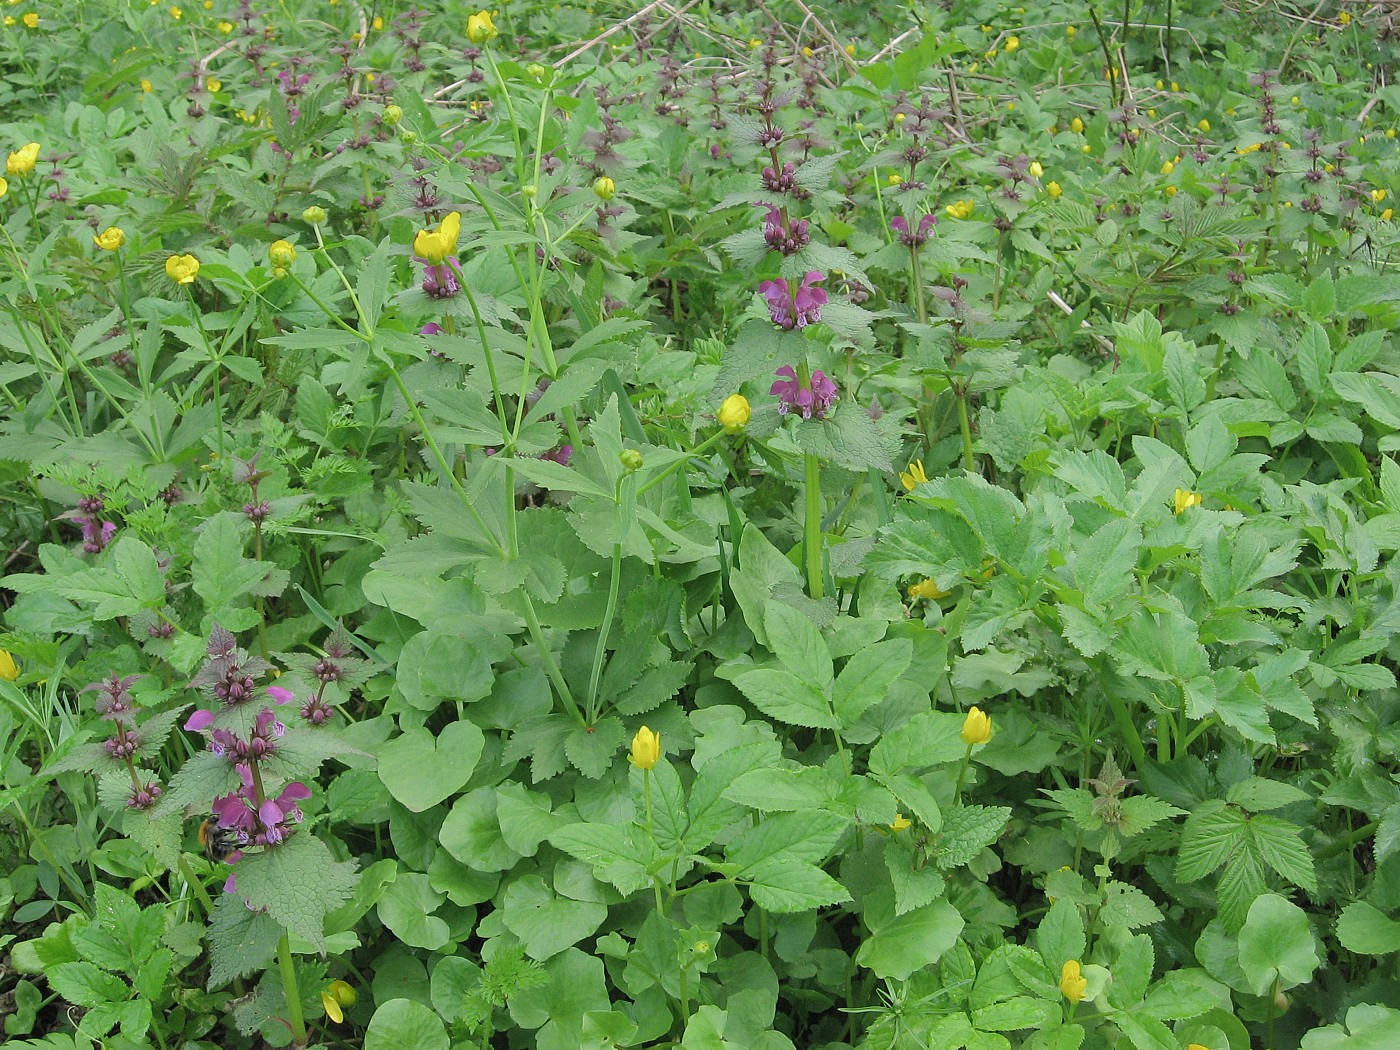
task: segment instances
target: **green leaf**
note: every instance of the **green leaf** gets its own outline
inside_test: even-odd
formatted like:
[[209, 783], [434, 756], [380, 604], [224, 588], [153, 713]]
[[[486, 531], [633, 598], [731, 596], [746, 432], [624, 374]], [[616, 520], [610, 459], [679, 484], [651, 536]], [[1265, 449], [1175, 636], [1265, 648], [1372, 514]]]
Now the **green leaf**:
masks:
[[1135, 886], [1111, 880], [1105, 888], [1104, 902], [1097, 919], [1105, 928], [1118, 927], [1134, 930], [1163, 921], [1162, 913], [1148, 895]]
[[379, 776], [394, 798], [412, 812], [421, 812], [431, 808], [455, 793], [469, 781], [481, 756], [485, 743], [484, 735], [474, 723], [465, 720], [449, 723], [437, 737], [425, 728], [412, 728], [380, 747], [378, 768]]
[[846, 818], [826, 811], [801, 813], [782, 813], [766, 818], [744, 832], [726, 846], [726, 861], [738, 866], [739, 875], [760, 862], [775, 857], [784, 857], [815, 863], [824, 860], [850, 822]]
[[161, 608], [166, 602], [165, 578], [151, 549], [131, 536], [120, 536], [109, 550], [105, 567], [94, 567], [71, 573], [55, 584], [56, 593], [73, 601], [93, 606], [92, 617], [99, 621], [134, 615], [144, 609]]
[[942, 828], [938, 840], [937, 863], [940, 869], [947, 871], [970, 863], [982, 850], [997, 840], [1007, 825], [1011, 814], [1010, 807], [988, 807], [973, 805], [965, 805], [946, 810], [942, 816]]
[[525, 875], [510, 883], [505, 891], [502, 908], [503, 920], [507, 929], [520, 938], [527, 954], [538, 961], [548, 960], [593, 933], [607, 916], [608, 906], [588, 901], [579, 901], [557, 896], [539, 875]]
[[886, 776], [901, 772], [927, 769], [940, 764], [961, 759], [966, 752], [966, 745], [960, 737], [964, 716], [949, 712], [925, 711], [894, 731], [883, 736], [871, 751], [870, 768], [873, 774]]
[[1220, 986], [1203, 971], [1198, 969], [1168, 971], [1152, 988], [1143, 1004], [1143, 1011], [1150, 1016], [1162, 1021], [1194, 1018], [1214, 1009], [1220, 1001]]
[[791, 674], [825, 692], [830, 690], [834, 679], [832, 661], [827, 645], [810, 618], [791, 606], [781, 602], [769, 601], [764, 607], [764, 626], [767, 636], [767, 646]]
[[1400, 923], [1387, 917], [1384, 913], [1364, 901], [1355, 901], [1346, 906], [1339, 917], [1336, 929], [1338, 939], [1348, 951], [1369, 955], [1383, 955], [1400, 950]]
[[1036, 932], [1036, 946], [1045, 963], [1053, 973], [1058, 973], [1065, 961], [1083, 961], [1086, 945], [1086, 936], [1082, 916], [1077, 905], [1058, 899], [1045, 913]]
[[1245, 844], [1245, 815], [1228, 807], [1223, 800], [1209, 800], [1196, 809], [1185, 823], [1177, 858], [1176, 877], [1183, 882], [1193, 882], [1215, 870]]
[[840, 729], [840, 722], [830, 710], [830, 705], [824, 692], [787, 671], [771, 668], [759, 668], [742, 673], [734, 679], [734, 684], [764, 714], [786, 724], [813, 728]]
[[71, 1004], [91, 1009], [104, 1004], [125, 1002], [133, 991], [118, 977], [104, 971], [93, 963], [80, 961], [57, 965], [46, 969], [45, 976], [51, 988]]
[[723, 791], [724, 797], [762, 812], [800, 811], [819, 809], [834, 800], [840, 787], [823, 767], [805, 767], [797, 769], [756, 769], [741, 775]]
[[1350, 1008], [1346, 1016], [1346, 1030], [1335, 1024], [1315, 1029], [1302, 1037], [1301, 1050], [1391, 1050], [1400, 1043], [1400, 1010], [1378, 1005], [1358, 1005]]
[[656, 847], [644, 832], [629, 824], [575, 823], [559, 829], [547, 836], [551, 844], [569, 854], [592, 865], [598, 877], [616, 887], [619, 892], [627, 896], [650, 883], [649, 870], [659, 857]]
[[620, 720], [612, 716], [606, 716], [591, 727], [574, 725], [564, 738], [564, 752], [570, 763], [583, 774], [591, 779], [601, 779], [613, 763], [619, 760], [619, 752], [628, 739], [627, 731]]
[[251, 902], [253, 907], [264, 907], [275, 920], [319, 949], [324, 948], [324, 916], [349, 899], [357, 878], [354, 862], [337, 862], [324, 842], [309, 834], [299, 832], [278, 846], [244, 856], [234, 867], [237, 896]]
[[1284, 898], [1274, 894], [1264, 894], [1254, 901], [1239, 935], [1239, 962], [1256, 995], [1271, 994], [1276, 981], [1282, 990], [1307, 982], [1319, 965], [1312, 932], [1305, 912]]
[[234, 894], [221, 894], [215, 903], [215, 909], [211, 916], [208, 937], [211, 970], [207, 981], [210, 991], [219, 988], [238, 978], [262, 971], [271, 966], [282, 931], [281, 926], [266, 913], [249, 909], [241, 898]]
[[1313, 860], [1306, 846], [1301, 839], [1301, 830], [1298, 826], [1268, 815], [1259, 815], [1251, 818], [1248, 827], [1251, 845], [1262, 860], [1287, 880], [1313, 894], [1317, 894], [1317, 881]]
[[378, 903], [377, 914], [386, 927], [401, 941], [409, 946], [434, 951], [444, 948], [451, 942], [451, 929], [446, 921], [433, 914], [444, 902], [445, 894], [433, 890], [427, 874], [401, 873], [385, 890]]
[[884, 854], [886, 866], [891, 878], [895, 894], [894, 910], [896, 915], [902, 915], [928, 904], [944, 896], [947, 890], [947, 882], [944, 873], [930, 865], [916, 866], [915, 854], [903, 837], [895, 836], [886, 843]]
[[1284, 782], [1257, 777], [1250, 777], [1231, 785], [1226, 797], [1229, 802], [1253, 813], [1257, 813], [1275, 809], [1297, 802], [1307, 800], [1312, 797], [1302, 790]]
[[1124, 594], [1133, 583], [1133, 574], [1142, 544], [1141, 532], [1136, 522], [1126, 518], [1109, 520], [1089, 538], [1075, 545], [1073, 559], [1075, 583], [1089, 602], [1102, 605]]
[[965, 924], [961, 914], [949, 902], [941, 900], [901, 915], [892, 914], [872, 928], [870, 935], [863, 940], [854, 960], [882, 979], [907, 980], [914, 972], [934, 963], [956, 942]]
[[444, 1023], [433, 1010], [419, 1002], [397, 997], [382, 1003], [378, 1006], [364, 1034], [363, 1050], [403, 1050], [409, 1046], [417, 1050], [448, 1050], [450, 1042]]
[[774, 913], [790, 913], [804, 911], [850, 901], [852, 896], [839, 882], [818, 867], [784, 855], [764, 860], [746, 869], [740, 877], [748, 885], [752, 899], [759, 907]]
[[901, 676], [909, 666], [913, 657], [913, 643], [908, 639], [896, 639], [867, 646], [852, 656], [837, 679], [833, 691], [833, 702], [836, 714], [844, 728], [849, 729], [869, 707], [884, 700], [893, 682]]

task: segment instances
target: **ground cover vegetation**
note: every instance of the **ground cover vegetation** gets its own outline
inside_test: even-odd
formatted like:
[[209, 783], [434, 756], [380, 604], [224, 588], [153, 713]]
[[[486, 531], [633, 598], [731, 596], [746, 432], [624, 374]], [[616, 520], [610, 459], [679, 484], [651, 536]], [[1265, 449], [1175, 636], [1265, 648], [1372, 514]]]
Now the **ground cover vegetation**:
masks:
[[1393, 668], [1400, 651], [1400, 376], [1392, 5], [1182, 0], [902, 3], [428, 4], [250, 0], [7, 2], [0, 13], [0, 820], [0, 1013], [7, 1047], [515, 1047], [1372, 1050], [1400, 1045], [1400, 700]]

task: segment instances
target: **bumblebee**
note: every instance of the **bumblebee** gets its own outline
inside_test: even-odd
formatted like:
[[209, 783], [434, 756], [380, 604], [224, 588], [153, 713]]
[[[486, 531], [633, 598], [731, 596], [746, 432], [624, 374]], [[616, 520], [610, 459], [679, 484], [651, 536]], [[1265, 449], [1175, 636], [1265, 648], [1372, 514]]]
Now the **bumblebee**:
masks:
[[208, 858], [214, 863], [225, 862], [238, 848], [231, 830], [219, 827], [217, 819], [211, 815], [203, 820], [198, 829], [197, 835], [199, 843]]

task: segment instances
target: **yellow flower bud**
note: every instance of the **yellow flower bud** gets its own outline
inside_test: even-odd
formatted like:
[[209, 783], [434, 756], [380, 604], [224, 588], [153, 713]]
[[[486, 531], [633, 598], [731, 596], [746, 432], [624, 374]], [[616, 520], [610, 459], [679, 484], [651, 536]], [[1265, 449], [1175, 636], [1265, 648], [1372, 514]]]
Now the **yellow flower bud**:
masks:
[[1338, 22], [1343, 26], [1349, 25], [1352, 20], [1352, 15], [1347, 11], [1341, 11], [1338, 15]]
[[22, 20], [26, 27], [30, 29], [37, 29], [40, 21], [38, 14], [34, 12], [30, 12], [22, 15]]
[[1084, 998], [1088, 983], [1081, 973], [1081, 964], [1073, 959], [1063, 963], [1059, 985], [1062, 994], [1070, 1003], [1078, 1003]]
[[644, 770], [652, 770], [659, 760], [661, 753], [660, 734], [652, 731], [647, 726], [642, 726], [632, 740], [629, 761], [634, 765]]
[[919, 599], [934, 601], [950, 596], [950, 592], [941, 589], [932, 578], [925, 578], [907, 588], [907, 596], [910, 601], [921, 600]]
[[165, 270], [170, 279], [181, 285], [193, 284], [201, 266], [197, 258], [191, 254], [170, 256], [165, 263]]
[[147, 79], [142, 79], [140, 82], [140, 87], [143, 93], [150, 93], [153, 89], [153, 84]]
[[605, 202], [610, 201], [616, 195], [616, 188], [614, 180], [607, 176], [600, 176], [593, 182], [593, 192], [598, 199]]
[[1168, 160], [1163, 163], [1160, 170], [1162, 175], [1170, 175], [1174, 171], [1175, 165], [1173, 161]]
[[0, 177], [0, 198], [2, 198], [8, 193], [8, 181], [2, 177]]
[[1209, 133], [1211, 129], [1211, 125], [1208, 119], [1203, 118], [1197, 122], [1198, 129], [1203, 133]]
[[31, 142], [20, 149], [8, 155], [6, 165], [6, 174], [17, 177], [23, 177], [33, 171], [36, 164], [40, 148], [39, 142]]
[[94, 242], [97, 247], [107, 251], [115, 251], [126, 243], [126, 235], [122, 229], [114, 226], [109, 228], [94, 236]]
[[624, 449], [619, 454], [619, 461], [622, 466], [627, 472], [631, 473], [641, 469], [644, 463], [644, 459], [642, 455], [638, 450], [632, 449]]
[[960, 734], [963, 741], [970, 746], [984, 744], [990, 739], [992, 726], [990, 717], [975, 706], [968, 711]]
[[895, 819], [889, 826], [893, 832], [899, 832], [907, 829], [912, 826], [912, 822], [897, 811]]
[[6, 650], [0, 649], [0, 680], [11, 682], [16, 681], [20, 674], [20, 670], [12, 654]]
[[1029, 166], [1028, 170], [1031, 177], [1039, 178], [1043, 176], [1044, 172], [1042, 164], [1037, 161], [1033, 161]]
[[494, 24], [491, 13], [486, 10], [481, 10], [476, 14], [469, 16], [466, 30], [468, 38], [473, 44], [480, 46], [488, 43], [496, 38], [498, 31]]
[[1382, 211], [1379, 217], [1384, 221], [1388, 221], [1392, 219], [1393, 215], [1393, 208], [1388, 207]]
[[1082, 134], [1085, 128], [1085, 124], [1081, 118], [1076, 116], [1072, 120], [1070, 126], [1072, 132], [1076, 134]]
[[1179, 515], [1191, 507], [1200, 505], [1204, 502], [1202, 495], [1196, 492], [1180, 489], [1176, 489], [1174, 493], [1174, 512]]
[[1004, 44], [1004, 48], [1008, 53], [1013, 52], [1018, 49], [1020, 45], [1020, 41], [1018, 36], [1013, 35], [1008, 38], [1007, 39]]
[[720, 423], [728, 434], [735, 435], [742, 433], [751, 417], [751, 405], [743, 395], [736, 393], [726, 398], [720, 407], [717, 416]]
[[[1178, 187], [1169, 185], [1163, 191], [1167, 197], [1174, 197], [1178, 191]], [[1285, 202], [1286, 207], [1289, 202]]]
[[273, 268], [274, 276], [279, 277], [284, 276], [287, 270], [293, 263], [297, 255], [295, 247], [289, 242], [282, 238], [269, 245], [268, 256]]
[[1053, 199], [1058, 199], [1063, 195], [1063, 190], [1058, 182], [1052, 180], [1046, 184], [1045, 189], [1048, 195]]
[[320, 206], [313, 205], [308, 207], [303, 211], [302, 216], [303, 221], [310, 225], [319, 225], [325, 223], [327, 219], [327, 212]]
[[390, 127], [395, 127], [400, 123], [403, 117], [403, 112], [402, 108], [395, 104], [391, 104], [385, 107], [382, 116], [382, 120], [385, 126]]
[[1077, 34], [1077, 28], [1072, 25], [1066, 27], [1066, 36], [1073, 39]]

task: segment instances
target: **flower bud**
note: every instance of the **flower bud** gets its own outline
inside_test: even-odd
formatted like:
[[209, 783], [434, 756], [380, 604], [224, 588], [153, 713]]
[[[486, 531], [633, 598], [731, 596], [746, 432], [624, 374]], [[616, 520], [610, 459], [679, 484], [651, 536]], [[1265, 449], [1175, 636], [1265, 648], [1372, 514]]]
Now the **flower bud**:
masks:
[[1070, 1003], [1079, 1003], [1085, 996], [1088, 983], [1086, 978], [1082, 976], [1080, 962], [1073, 960], [1069, 960], [1063, 963], [1059, 985], [1062, 994]]
[[742, 433], [751, 417], [751, 409], [750, 404], [744, 396], [736, 393], [727, 397], [721, 405], [717, 414], [718, 420], [728, 434], [735, 435]]
[[498, 33], [493, 21], [491, 12], [484, 9], [473, 15], [469, 16], [466, 30], [468, 38], [474, 45], [481, 46], [495, 39]]
[[661, 752], [660, 741], [660, 734], [652, 731], [647, 726], [642, 726], [632, 740], [629, 761], [640, 769], [647, 770], [653, 769], [659, 760]]
[[397, 105], [391, 104], [385, 107], [382, 116], [383, 123], [389, 127], [395, 127], [401, 122], [403, 115], [403, 110]]
[[313, 205], [305, 209], [302, 214], [303, 221], [310, 225], [320, 225], [325, 223], [327, 219], [327, 213], [322, 207]]
[[277, 276], [282, 276], [294, 261], [297, 255], [295, 247], [289, 242], [284, 239], [280, 239], [269, 245], [268, 256], [270, 261]]
[[630, 473], [639, 470], [643, 465], [643, 458], [641, 453], [634, 449], [624, 449], [619, 455], [619, 460], [624, 469]]
[[407, 145], [414, 145], [420, 140], [416, 132], [410, 129], [400, 129], [399, 138], [401, 142]]
[[991, 718], [975, 706], [968, 711], [960, 734], [963, 741], [970, 746], [985, 744], [991, 736]]
[[616, 190], [615, 183], [613, 179], [607, 176], [600, 176], [595, 181], [593, 185], [593, 192], [598, 199], [605, 202], [609, 201], [615, 196]]
[[0, 680], [11, 682], [15, 681], [20, 675], [20, 670], [12, 654], [6, 650], [0, 649]]
[[547, 72], [547, 68], [543, 65], [539, 63], [531, 63], [526, 68], [526, 73], [537, 82], [543, 82]]
[[1053, 199], [1057, 199], [1062, 196], [1063, 190], [1057, 181], [1052, 180], [1046, 184], [1045, 189], [1048, 195]]

